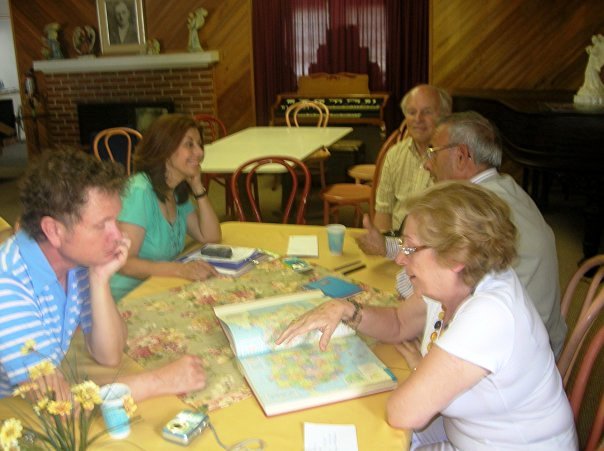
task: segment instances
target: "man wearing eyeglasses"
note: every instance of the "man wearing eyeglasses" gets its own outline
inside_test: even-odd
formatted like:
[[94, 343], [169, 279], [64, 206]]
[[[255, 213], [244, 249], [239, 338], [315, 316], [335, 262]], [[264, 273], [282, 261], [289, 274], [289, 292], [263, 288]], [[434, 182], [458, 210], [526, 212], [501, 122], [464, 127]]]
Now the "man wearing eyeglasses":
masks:
[[422, 163], [426, 149], [429, 144], [439, 118], [451, 113], [451, 98], [447, 92], [437, 87], [423, 84], [413, 88], [402, 98], [401, 106], [405, 119], [409, 136], [391, 148], [386, 155], [376, 193], [374, 225], [381, 231], [398, 230], [406, 213], [404, 202], [410, 195], [421, 192], [432, 184], [429, 172], [422, 167]]
[[[475, 112], [453, 114], [440, 120], [424, 158], [424, 166], [431, 174], [435, 181], [454, 180], [467, 180], [481, 185], [495, 193], [511, 207], [511, 218], [518, 231], [517, 251], [518, 256], [514, 269], [533, 301], [547, 329], [554, 354], [558, 356], [562, 348], [567, 328], [560, 311], [560, 292], [557, 256], [553, 232], [528, 194], [509, 176], [498, 172], [502, 157], [502, 149], [496, 129], [487, 119]], [[364, 225], [369, 232], [357, 238], [358, 245], [366, 253], [386, 256], [393, 260], [401, 249], [401, 241], [396, 238], [384, 238], [376, 227], [365, 216]], [[401, 271], [397, 277], [397, 289], [402, 296], [408, 299], [398, 310], [399, 319], [404, 323], [405, 311], [421, 311], [425, 306], [419, 297], [414, 294], [405, 272]]]

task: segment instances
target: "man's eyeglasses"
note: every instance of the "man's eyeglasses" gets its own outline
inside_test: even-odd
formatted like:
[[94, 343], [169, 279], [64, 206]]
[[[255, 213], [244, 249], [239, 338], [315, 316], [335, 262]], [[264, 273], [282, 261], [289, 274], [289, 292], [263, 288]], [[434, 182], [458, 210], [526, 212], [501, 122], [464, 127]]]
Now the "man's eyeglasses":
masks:
[[438, 152], [456, 147], [459, 144], [448, 144], [446, 145], [437, 147], [429, 146], [426, 150], [425, 156], [427, 160], [431, 160], [437, 152]]

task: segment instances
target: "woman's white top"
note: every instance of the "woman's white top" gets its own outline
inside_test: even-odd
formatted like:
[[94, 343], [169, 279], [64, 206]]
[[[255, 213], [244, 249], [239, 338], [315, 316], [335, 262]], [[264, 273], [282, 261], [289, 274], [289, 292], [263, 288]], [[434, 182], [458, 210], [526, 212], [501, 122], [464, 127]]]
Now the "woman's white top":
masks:
[[[479, 283], [471, 296], [461, 304], [435, 344], [448, 353], [486, 369], [491, 373], [472, 388], [457, 397], [442, 413], [448, 439], [458, 449], [486, 450], [499, 449], [564, 450], [577, 449], [577, 441], [572, 412], [557, 369], [545, 326], [514, 271], [510, 269], [504, 272], [487, 274]], [[427, 307], [427, 319], [422, 345], [422, 354], [426, 355], [426, 348], [441, 308], [440, 303], [424, 297]]]

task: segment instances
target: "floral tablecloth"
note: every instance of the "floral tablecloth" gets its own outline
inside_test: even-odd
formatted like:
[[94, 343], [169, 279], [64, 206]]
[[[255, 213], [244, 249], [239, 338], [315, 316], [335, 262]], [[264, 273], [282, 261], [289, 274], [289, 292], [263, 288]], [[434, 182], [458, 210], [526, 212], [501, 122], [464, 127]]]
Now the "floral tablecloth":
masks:
[[[128, 325], [128, 354], [143, 367], [149, 369], [168, 363], [185, 354], [196, 354], [202, 359], [207, 376], [207, 386], [202, 390], [184, 396], [183, 400], [195, 408], [205, 404], [212, 410], [224, 407], [250, 396], [251, 391], [237, 368], [237, 363], [222, 329], [213, 312], [213, 305], [247, 302], [262, 298], [302, 291], [305, 284], [328, 275], [346, 278], [315, 265], [313, 271], [304, 274], [296, 273], [279, 259], [260, 264], [251, 271], [237, 278], [217, 278], [202, 282], [197, 282], [151, 296], [125, 300], [120, 303], [119, 308]], [[359, 303], [377, 305], [395, 305], [399, 302], [394, 294], [384, 293], [361, 284], [363, 291], [354, 297]]]

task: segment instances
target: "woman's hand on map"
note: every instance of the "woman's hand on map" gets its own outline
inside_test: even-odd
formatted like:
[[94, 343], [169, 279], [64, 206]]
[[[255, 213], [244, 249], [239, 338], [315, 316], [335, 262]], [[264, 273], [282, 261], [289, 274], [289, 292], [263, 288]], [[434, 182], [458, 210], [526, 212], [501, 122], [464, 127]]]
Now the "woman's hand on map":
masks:
[[323, 304], [301, 316], [292, 322], [284, 332], [276, 339], [276, 344], [288, 343], [294, 338], [314, 330], [319, 330], [322, 334], [319, 342], [319, 346], [321, 350], [325, 351], [332, 335], [337, 327], [343, 319], [350, 318], [354, 312], [354, 306], [350, 303], [342, 299], [334, 299]]

